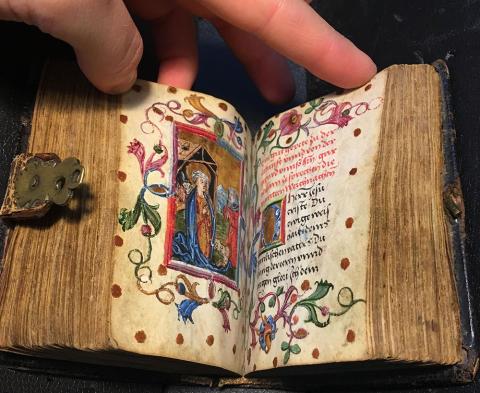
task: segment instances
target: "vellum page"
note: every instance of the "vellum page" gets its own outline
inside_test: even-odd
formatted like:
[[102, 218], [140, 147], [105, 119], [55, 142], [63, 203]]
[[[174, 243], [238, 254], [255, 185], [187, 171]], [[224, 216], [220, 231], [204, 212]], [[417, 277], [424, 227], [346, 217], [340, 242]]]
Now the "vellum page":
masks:
[[123, 148], [118, 170], [119, 202], [118, 230], [115, 239], [115, 267], [112, 288], [112, 335], [118, 348], [133, 352], [191, 361], [220, 367], [240, 373], [243, 356], [240, 349], [243, 345], [242, 326], [244, 321], [241, 294], [245, 277], [239, 254], [239, 239], [244, 238], [242, 185], [246, 160], [245, 153], [250, 136], [245, 124], [231, 105], [212, 97], [170, 87], [139, 81], [128, 94], [123, 96], [121, 112], [121, 144]]
[[354, 91], [340, 95], [330, 95], [285, 112], [266, 122], [257, 136], [254, 149], [256, 153], [256, 177], [253, 182], [252, 247], [250, 259], [255, 278], [251, 285], [248, 299], [247, 348], [245, 355], [245, 373], [277, 367], [367, 359], [368, 355], [366, 335], [366, 269], [369, 223], [370, 187], [377, 150], [386, 74], [381, 72], [367, 85]]

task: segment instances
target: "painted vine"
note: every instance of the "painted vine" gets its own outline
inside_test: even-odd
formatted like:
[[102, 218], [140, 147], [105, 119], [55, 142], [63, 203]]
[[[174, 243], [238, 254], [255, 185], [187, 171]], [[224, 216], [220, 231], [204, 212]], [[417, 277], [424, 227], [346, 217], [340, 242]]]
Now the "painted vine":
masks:
[[[220, 312], [223, 321], [222, 326], [226, 332], [231, 331], [230, 316], [237, 321], [241, 312], [241, 305], [234, 301], [229, 291], [220, 288], [216, 290], [214, 282], [210, 280], [206, 296], [201, 296], [198, 292], [198, 282], [192, 281], [184, 274], [179, 274], [172, 280], [155, 286], [153, 281], [154, 273], [149, 264], [151, 260], [153, 248], [152, 241], [160, 232], [162, 220], [158, 210], [160, 205], [148, 203], [146, 195], [157, 197], [168, 197], [173, 195], [173, 191], [163, 184], [150, 182], [150, 174], [157, 173], [163, 178], [165, 174], [163, 167], [167, 162], [169, 157], [167, 148], [162, 142], [162, 134], [158, 124], [165, 120], [173, 120], [172, 116], [166, 116], [168, 112], [180, 116], [189, 124], [212, 127], [220, 144], [227, 147], [229, 142], [239, 149], [243, 147], [242, 134], [246, 128], [237, 116], [234, 123], [217, 116], [202, 104], [203, 97], [193, 94], [184, 99], [195, 111], [190, 108], [182, 109], [182, 105], [177, 100], [171, 100], [166, 103], [158, 102], [150, 106], [145, 112], [146, 119], [141, 125], [141, 131], [146, 134], [158, 134], [158, 142], [153, 146], [153, 150], [147, 154], [144, 144], [135, 138], [130, 142], [126, 152], [135, 156], [139, 165], [139, 172], [143, 183], [136, 200], [134, 207], [130, 209], [122, 208], [119, 213], [118, 222], [124, 232], [138, 229], [146, 242], [146, 252], [136, 248], [128, 251], [128, 261], [134, 265], [134, 274], [138, 290], [142, 293], [149, 296], [155, 296], [158, 301], [165, 305], [175, 304], [178, 312], [178, 319], [184, 322], [194, 323], [193, 313], [198, 307], [208, 304]], [[158, 273], [161, 277], [167, 273], [167, 269], [164, 265], [160, 265]], [[154, 285], [154, 289], [148, 288]]]
[[[179, 321], [194, 323], [193, 312], [200, 306], [209, 304], [221, 313], [225, 332], [230, 330], [230, 310], [233, 318], [238, 320], [242, 307], [232, 300], [230, 293], [224, 289], [215, 290], [215, 284], [210, 281], [207, 296], [200, 296], [197, 290], [198, 282], [192, 282], [183, 274], [178, 274], [174, 279], [149, 290], [144, 287], [153, 282], [153, 272], [149, 264], [152, 253], [152, 239], [159, 234], [162, 222], [158, 210], [159, 206], [148, 203], [144, 196], [149, 193], [159, 197], [172, 196], [172, 191], [162, 184], [150, 184], [148, 180], [150, 174], [156, 172], [165, 175], [162, 168], [168, 159], [168, 151], [161, 141], [161, 129], [155, 124], [168, 119], [167, 112], [180, 116], [189, 124], [211, 127], [221, 144], [225, 146], [230, 143], [238, 149], [244, 148], [242, 136], [247, 127], [236, 117], [233, 122], [219, 117], [202, 104], [203, 97], [194, 94], [184, 99], [192, 108], [182, 108], [182, 104], [176, 100], [155, 103], [146, 110], [146, 120], [141, 125], [142, 132], [147, 134], [158, 133], [159, 140], [147, 158], [144, 145], [136, 139], [131, 140], [127, 152], [136, 156], [143, 182], [134, 207], [130, 210], [121, 208], [118, 220], [124, 232], [137, 227], [146, 240], [146, 252], [136, 249], [129, 250], [128, 259], [133, 265], [138, 290], [146, 295], [155, 296], [160, 303], [167, 305], [174, 303], [178, 296], [181, 300], [176, 304]], [[282, 320], [288, 339], [279, 345], [284, 354], [283, 363], [287, 364], [291, 356], [301, 353], [301, 346], [297, 341], [305, 338], [310, 333], [304, 328], [294, 328], [298, 321], [297, 311], [304, 308], [309, 316], [303, 322], [324, 329], [333, 319], [347, 313], [355, 304], [364, 300], [354, 298], [352, 290], [348, 287], [341, 288], [337, 296], [337, 310], [331, 312], [331, 307], [320, 302], [334, 287], [330, 282], [320, 280], [312, 291], [300, 293], [298, 288], [292, 285], [285, 292], [283, 287], [258, 297], [256, 304], [251, 303], [249, 313], [254, 318], [249, 321], [251, 336], [251, 347], [258, 345], [267, 354], [278, 331], [277, 321]], [[281, 115], [279, 126], [275, 129], [273, 121], [267, 122], [257, 136], [257, 151], [264, 150], [287, 149], [295, 144], [302, 132], [308, 136], [312, 129], [325, 125], [336, 125], [337, 129], [345, 127], [352, 119], [380, 106], [383, 99], [377, 98], [369, 103], [361, 102], [356, 104], [319, 99], [310, 101], [302, 112], [294, 109]], [[245, 205], [250, 211], [250, 220], [256, 229], [259, 223], [257, 170], [259, 166], [258, 153], [253, 172], [254, 181]], [[249, 275], [254, 277], [260, 232], [256, 231], [249, 245]], [[267, 315], [265, 301], [274, 313]], [[308, 119], [302, 122], [303, 115], [310, 115]], [[167, 269], [161, 264], [160, 269]]]
[[[315, 288], [310, 288], [309, 282], [305, 281], [302, 285], [305, 290], [299, 289], [293, 285], [289, 286], [285, 291], [283, 286], [278, 288], [275, 292], [269, 292], [258, 297], [249, 322], [251, 337], [250, 347], [255, 348], [258, 342], [262, 351], [269, 353], [278, 330], [278, 322], [283, 320], [283, 326], [286, 330], [288, 341], [283, 341], [279, 346], [284, 353], [283, 364], [287, 364], [291, 356], [301, 353], [301, 345], [296, 341], [304, 339], [309, 335], [309, 331], [303, 327], [295, 328], [299, 321], [299, 310], [303, 309], [307, 315], [303, 322], [305, 326], [313, 326], [317, 328], [324, 328], [328, 326], [333, 318], [341, 316], [348, 312], [354, 305], [365, 300], [354, 298], [353, 291], [348, 287], [341, 288], [337, 295], [337, 305], [327, 305], [324, 299], [330, 291], [334, 289], [334, 285], [327, 281], [321, 280], [315, 283]], [[333, 311], [337, 306], [338, 310]]]
[[[295, 328], [299, 318], [296, 313], [302, 308], [309, 316], [303, 321], [305, 325], [320, 328], [326, 328], [334, 318], [344, 315], [357, 303], [365, 301], [361, 299], [355, 299], [352, 290], [348, 287], [341, 288], [337, 296], [338, 310], [332, 311], [332, 307], [322, 301], [335, 286], [327, 281], [320, 280], [311, 292], [302, 284], [302, 294], [297, 287], [291, 284], [285, 292], [283, 287], [279, 287], [277, 291], [255, 296], [253, 289], [251, 291], [248, 313], [251, 338], [250, 347], [255, 348], [258, 342], [263, 352], [268, 353], [279, 330], [278, 321], [282, 321], [288, 340], [279, 344], [284, 353], [283, 364], [287, 364], [291, 356], [301, 353], [301, 340], [308, 336], [309, 332], [305, 327]], [[288, 149], [296, 143], [302, 134], [309, 136], [312, 130], [324, 126], [334, 126], [333, 133], [347, 126], [353, 119], [379, 107], [383, 102], [383, 98], [378, 97], [368, 102], [353, 103], [348, 101], [338, 102], [333, 99], [318, 98], [310, 101], [303, 107], [293, 109], [281, 115], [276, 128], [273, 119], [266, 123], [256, 136], [257, 145], [255, 162], [253, 166], [252, 185], [249, 191], [247, 201], [250, 210], [249, 221], [254, 230], [253, 239], [248, 246], [249, 264], [249, 275], [253, 282], [249, 288], [254, 288], [259, 242], [261, 236], [260, 221], [261, 213], [258, 204], [259, 196], [258, 177], [261, 155], [279, 149]], [[272, 309], [273, 313], [266, 312]]]
[[[293, 109], [285, 113], [280, 117], [279, 126], [275, 129], [273, 120], [270, 120], [257, 135], [258, 145], [258, 152], [261, 148], [265, 153], [268, 147], [270, 152], [276, 149], [287, 149], [293, 146], [299, 138], [303, 131], [308, 137], [311, 130], [326, 125], [336, 125], [338, 130], [348, 125], [351, 120], [364, 114], [368, 111], [378, 108], [383, 102], [383, 98], [376, 98], [369, 102], [352, 103], [348, 101], [340, 102], [330, 99], [318, 98], [308, 102], [303, 110]], [[306, 120], [302, 122], [304, 115], [308, 115]]]

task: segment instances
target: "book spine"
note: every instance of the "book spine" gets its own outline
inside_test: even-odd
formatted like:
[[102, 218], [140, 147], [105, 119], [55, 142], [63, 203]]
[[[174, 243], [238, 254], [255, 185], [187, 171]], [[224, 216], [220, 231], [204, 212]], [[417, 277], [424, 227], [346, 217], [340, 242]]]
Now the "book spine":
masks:
[[457, 157], [455, 149], [456, 134], [449, 86], [450, 80], [448, 69], [445, 61], [439, 60], [432, 63], [440, 77], [441, 82], [443, 147], [445, 160], [444, 187], [444, 197], [445, 207], [450, 218], [450, 228], [453, 250], [454, 271], [460, 307], [460, 317], [462, 336], [462, 346], [464, 353], [464, 358], [462, 362], [454, 367], [453, 378], [452, 382], [465, 383], [473, 380], [478, 369], [479, 359], [475, 331], [475, 317], [472, 304], [473, 300], [468, 270], [467, 258], [465, 248], [465, 214], [459, 174], [457, 164]]

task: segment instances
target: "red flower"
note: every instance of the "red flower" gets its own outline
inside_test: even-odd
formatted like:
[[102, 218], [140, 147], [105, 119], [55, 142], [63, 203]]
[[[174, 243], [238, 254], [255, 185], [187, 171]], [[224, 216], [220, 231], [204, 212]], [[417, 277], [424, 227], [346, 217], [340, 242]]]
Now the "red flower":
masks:
[[152, 233], [152, 229], [150, 225], [145, 224], [141, 226], [141, 232], [143, 236], [150, 236]]
[[289, 112], [283, 114], [280, 120], [280, 129], [281, 131], [280, 136], [284, 136], [292, 134], [300, 128], [302, 115], [294, 109]]

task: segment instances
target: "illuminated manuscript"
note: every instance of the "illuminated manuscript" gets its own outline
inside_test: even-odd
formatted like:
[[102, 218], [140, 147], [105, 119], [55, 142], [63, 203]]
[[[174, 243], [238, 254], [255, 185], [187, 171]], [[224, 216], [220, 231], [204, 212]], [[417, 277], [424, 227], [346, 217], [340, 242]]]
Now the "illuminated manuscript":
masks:
[[[202, 94], [139, 80], [123, 97], [107, 97], [79, 85], [60, 95], [56, 73], [46, 73], [37, 101], [29, 149], [76, 155], [84, 165], [86, 186], [80, 190], [71, 212], [42, 227], [19, 226], [11, 230], [4, 258], [4, 267], [0, 282], [0, 346], [5, 349], [48, 348], [46, 356], [67, 347], [85, 351], [85, 361], [124, 359], [124, 364], [159, 369], [173, 373], [262, 376], [293, 366], [321, 366], [371, 360], [452, 365], [461, 361], [459, 311], [452, 268], [449, 222], [444, 206], [444, 170], [439, 78], [432, 66], [392, 66], [358, 89], [317, 98], [266, 120], [259, 130], [252, 130], [229, 102]], [[38, 247], [23, 246], [32, 238], [38, 239]], [[36, 261], [33, 269], [22, 261]]]

